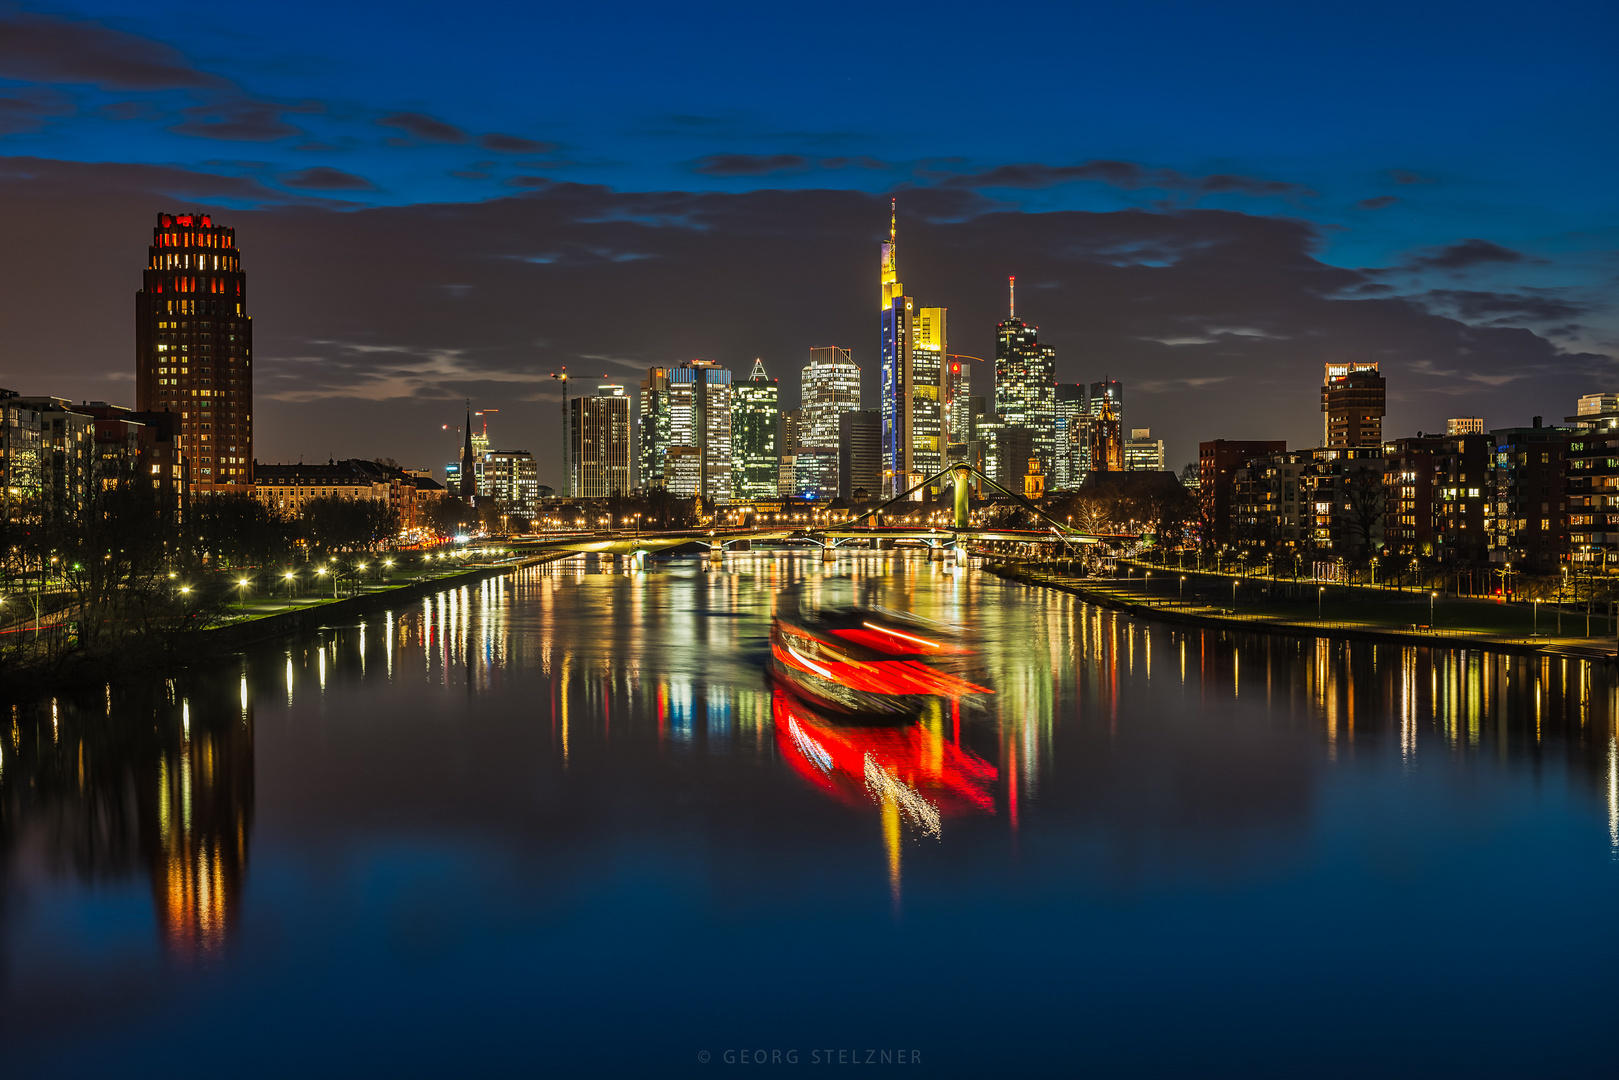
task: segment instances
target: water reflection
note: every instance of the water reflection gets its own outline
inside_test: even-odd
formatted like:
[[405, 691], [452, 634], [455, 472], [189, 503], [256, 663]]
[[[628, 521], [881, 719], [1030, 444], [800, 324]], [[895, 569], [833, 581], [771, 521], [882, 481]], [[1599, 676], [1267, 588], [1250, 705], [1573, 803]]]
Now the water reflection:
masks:
[[13, 705], [0, 770], [0, 837], [8, 864], [7, 883], [29, 878], [32, 871], [91, 884], [144, 877], [150, 885], [156, 939], [174, 960], [205, 961], [220, 955], [238, 918], [252, 826], [254, 795], [253, 710], [239, 680], [219, 675], [188, 681], [183, 691], [170, 682], [122, 693], [106, 686], [99, 707], [60, 698], [33, 709]]
[[[1432, 807], [1456, 795], [1469, 826], [1548, 788], [1567, 801], [1569, 835], [1544, 846], [1579, 866], [1619, 862], [1619, 765], [1613, 672], [1581, 661], [1186, 630], [1136, 621], [1054, 594], [904, 554], [844, 552], [831, 567], [804, 555], [762, 552], [634, 567], [581, 558], [467, 586], [148, 686], [116, 687], [10, 708], [0, 742], [4, 1002], [25, 1002], [75, 948], [90, 956], [68, 981], [88, 1001], [102, 971], [92, 928], [50, 922], [48, 907], [69, 892], [138, 887], [154, 952], [269, 986], [278, 962], [316, 983], [374, 963], [398, 942], [366, 952], [339, 937], [283, 957], [243, 957], [241, 941], [291, 922], [313, 927], [349, 909], [352, 936], [394, 918], [374, 866], [452, 860], [474, 851], [497, 867], [484, 878], [456, 863], [456, 893], [408, 926], [482, 927], [511, 893], [526, 916], [501, 931], [505, 940], [565, 931], [590, 916], [554, 904], [577, 891], [618, 912], [692, 877], [708, 884], [710, 903], [772, 910], [833, 937], [843, 924], [875, 937], [971, 895], [984, 925], [1012, 924], [1045, 905], [1068, 911], [1090, 896], [1150, 894], [1167, 911], [1209, 884], [1250, 890], [1301, 877], [1345, 848], [1365, 849], [1375, 873], [1410, 874], [1434, 851], [1411, 822], [1449, 821]], [[831, 723], [773, 691], [762, 674], [770, 616], [785, 594], [807, 607], [878, 603], [965, 628], [976, 650], [972, 678], [997, 692], [976, 702], [942, 704], [912, 726], [866, 729]], [[1289, 908], [1345, 915], [1380, 898], [1339, 878], [1288, 899]], [[301, 890], [262, 884], [266, 845], [254, 825], [275, 838], [282, 875], [304, 882]], [[532, 964], [566, 982], [592, 977], [544, 951]], [[592, 928], [602, 941], [636, 933], [622, 913]], [[1054, 919], [1029, 936], [1059, 944], [1078, 931]]]

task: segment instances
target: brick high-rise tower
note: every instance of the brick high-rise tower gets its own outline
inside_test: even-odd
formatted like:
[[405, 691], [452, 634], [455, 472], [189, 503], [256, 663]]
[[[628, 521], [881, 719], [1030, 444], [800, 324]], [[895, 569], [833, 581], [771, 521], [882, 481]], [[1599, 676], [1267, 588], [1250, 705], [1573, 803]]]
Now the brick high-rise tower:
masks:
[[252, 327], [246, 311], [246, 284], [233, 229], [215, 225], [207, 214], [159, 214], [141, 290], [136, 294], [137, 406], [140, 411], [179, 413], [179, 448], [189, 492], [252, 492]]

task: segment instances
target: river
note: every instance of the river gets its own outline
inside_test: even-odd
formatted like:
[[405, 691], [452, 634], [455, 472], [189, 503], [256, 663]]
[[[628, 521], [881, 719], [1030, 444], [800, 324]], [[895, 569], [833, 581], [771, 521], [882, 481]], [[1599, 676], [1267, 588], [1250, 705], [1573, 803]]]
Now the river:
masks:
[[[1577, 1076], [1612, 1072], [1610, 993], [1619, 960], [1619, 795], [1613, 674], [1597, 666], [1469, 651], [1247, 636], [1149, 624], [1045, 591], [903, 553], [843, 553], [837, 563], [763, 550], [626, 571], [582, 557], [486, 581], [305, 637], [283, 639], [180, 675], [11, 707], [0, 739], [0, 1055], [6, 1076], [696, 1076], [879, 1068], [909, 1076]], [[762, 670], [774, 604], [876, 603], [967, 627], [972, 677], [996, 693], [932, 711], [912, 728], [869, 731], [829, 725], [771, 692]]]

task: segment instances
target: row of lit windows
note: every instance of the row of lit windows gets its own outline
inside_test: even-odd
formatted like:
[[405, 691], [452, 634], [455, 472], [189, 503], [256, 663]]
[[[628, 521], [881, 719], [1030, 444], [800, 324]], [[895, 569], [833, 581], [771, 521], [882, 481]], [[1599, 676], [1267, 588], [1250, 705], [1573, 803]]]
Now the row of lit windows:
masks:
[[220, 270], [231, 272], [239, 272], [239, 260], [230, 256], [210, 255], [176, 255], [172, 254], [155, 256], [151, 269], [177, 269]]
[[227, 230], [212, 230], [198, 233], [188, 232], [160, 232], [155, 234], [153, 246], [170, 248], [185, 247], [201, 247], [233, 249], [233, 235]]

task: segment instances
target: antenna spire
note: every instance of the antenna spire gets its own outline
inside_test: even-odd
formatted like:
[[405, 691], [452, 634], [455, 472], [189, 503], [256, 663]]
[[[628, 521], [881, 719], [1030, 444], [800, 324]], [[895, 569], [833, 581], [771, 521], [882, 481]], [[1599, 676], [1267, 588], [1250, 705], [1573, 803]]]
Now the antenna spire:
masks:
[[1015, 318], [1015, 275], [1009, 275], [1009, 318]]
[[897, 239], [897, 196], [891, 199], [891, 218], [890, 243], [895, 243]]

